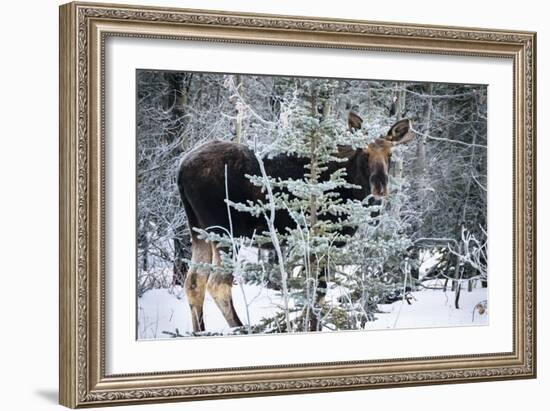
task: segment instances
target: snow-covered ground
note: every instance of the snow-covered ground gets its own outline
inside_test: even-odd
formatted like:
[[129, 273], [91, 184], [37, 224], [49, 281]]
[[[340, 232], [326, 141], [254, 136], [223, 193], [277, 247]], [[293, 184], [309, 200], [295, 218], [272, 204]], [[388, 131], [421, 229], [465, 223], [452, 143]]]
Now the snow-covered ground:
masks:
[[[376, 313], [376, 320], [367, 323], [365, 329], [374, 330], [401, 328], [416, 328], [488, 325], [488, 312], [480, 314], [474, 309], [477, 304], [487, 299], [487, 288], [474, 288], [472, 292], [463, 289], [460, 298], [460, 310], [454, 307], [454, 292], [428, 289], [411, 293], [412, 297], [410, 306], [407, 302], [399, 301], [389, 304], [379, 304], [381, 313]], [[176, 329], [181, 336], [192, 331], [190, 310], [184, 293], [181, 287], [174, 287], [170, 289], [156, 289], [146, 292], [138, 301], [138, 339], [151, 339], [168, 338], [172, 336], [164, 332], [175, 333]], [[276, 291], [253, 285], [244, 285], [242, 290], [237, 286], [233, 286], [233, 297], [236, 310], [244, 324], [257, 324], [262, 318], [272, 316], [281, 304], [281, 299]], [[204, 318], [206, 330], [210, 332], [227, 333], [231, 331], [221, 313], [207, 292], [204, 308]], [[339, 287], [329, 288], [326, 298], [334, 302], [343, 291]], [[246, 304], [243, 294], [243, 289], [246, 296]]]
[[[163, 331], [173, 332], [177, 331], [183, 335], [192, 332], [191, 312], [184, 292], [181, 287], [177, 286], [170, 289], [154, 289], [147, 292], [138, 300], [138, 338], [147, 339], [170, 338], [170, 334], [163, 333]], [[235, 307], [243, 324], [257, 324], [262, 318], [274, 315], [281, 300], [277, 292], [263, 287], [251, 285], [244, 285], [243, 288], [247, 303], [239, 286], [233, 286], [233, 298]], [[204, 319], [206, 331], [220, 333], [229, 333], [231, 330], [212, 298], [206, 293], [204, 308]]]
[[379, 308], [381, 312], [376, 314], [377, 320], [366, 324], [366, 329], [419, 328], [447, 327], [481, 325], [488, 325], [488, 310], [483, 314], [479, 314], [478, 310], [474, 310], [477, 304], [487, 300], [487, 288], [474, 288], [471, 293], [464, 289], [460, 292], [459, 309], [454, 308], [455, 293], [450, 291], [434, 290], [430, 289], [411, 293], [414, 298], [410, 305], [406, 302], [399, 301], [392, 304], [380, 304]]

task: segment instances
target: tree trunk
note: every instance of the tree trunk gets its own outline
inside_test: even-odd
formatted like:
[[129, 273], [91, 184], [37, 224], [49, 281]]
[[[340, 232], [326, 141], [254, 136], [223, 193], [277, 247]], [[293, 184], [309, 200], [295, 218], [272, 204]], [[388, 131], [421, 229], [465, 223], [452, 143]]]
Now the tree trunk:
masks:
[[[240, 144], [242, 140], [242, 114], [243, 116], [242, 110], [240, 107], [240, 102], [241, 101], [237, 100], [236, 111], [236, 123], [235, 134], [236, 132], [235, 141]], [[237, 91], [240, 94], [242, 90], [242, 82], [241, 75], [235, 75], [235, 83]]]
[[[465, 227], [468, 206], [471, 187], [471, 178], [468, 178], [464, 192], [464, 202], [462, 207], [462, 211], [460, 216], [460, 220], [457, 225], [456, 238], [462, 238], [462, 232]], [[463, 251], [466, 252], [466, 250], [462, 250], [462, 244], [460, 241], [456, 256], [454, 278], [457, 279], [462, 276], [463, 269], [462, 264], [462, 259], [460, 256]], [[469, 168], [471, 169], [474, 167], [476, 158], [475, 155], [475, 145], [477, 142], [477, 133], [473, 133], [472, 140], [471, 152]], [[458, 301], [460, 293], [460, 284], [457, 291], [455, 306], [458, 308]], [[473, 117], [474, 109], [473, 105], [470, 110]]]
[[431, 134], [431, 120], [433, 108], [433, 100], [431, 96], [433, 95], [433, 84], [430, 83], [427, 87], [426, 93], [427, 99], [424, 109], [424, 116], [425, 121], [422, 130], [422, 134], [417, 136], [416, 141], [416, 152], [413, 172], [415, 176], [416, 187], [419, 203], [422, 210], [425, 209], [426, 195], [428, 184], [426, 176], [426, 170], [427, 166], [426, 161], [426, 136]]
[[456, 287], [455, 304], [455, 309], [460, 309], [459, 302], [460, 295], [461, 291], [461, 285], [459, 282]]
[[399, 90], [398, 95], [396, 116], [396, 120], [398, 121], [403, 118], [404, 118], [406, 109], [406, 89], [407, 85], [406, 83], [402, 85], [401, 90]]
[[[304, 257], [309, 259], [309, 264], [310, 269], [309, 275], [316, 280], [314, 282], [314, 288], [310, 286], [311, 282], [306, 274], [306, 298], [308, 302], [308, 306], [306, 309], [306, 315], [304, 321], [304, 331], [316, 331], [318, 327], [318, 319], [313, 311], [317, 304], [317, 284], [320, 273], [316, 268], [317, 266], [314, 255], [308, 255]], [[314, 130], [311, 137], [310, 154], [310, 169], [309, 184], [317, 184], [317, 130]], [[310, 195], [310, 219], [309, 224], [314, 236], [316, 232], [317, 216], [317, 199], [315, 195]], [[318, 117], [317, 106], [317, 97], [314, 90], [310, 98], [311, 110], [311, 116], [314, 118]]]
[[[181, 75], [179, 73], [167, 72], [164, 75], [169, 87], [167, 95], [170, 99], [164, 102], [169, 105], [165, 109], [170, 109], [171, 118], [179, 121], [185, 112], [185, 108], [188, 103], [193, 73]], [[185, 224], [175, 228], [175, 235], [173, 239], [174, 248], [172, 285], [183, 285], [188, 267], [185, 260], [191, 258], [190, 241], [189, 235], [186, 231]], [[185, 127], [184, 123], [180, 122], [178, 127], [168, 132], [166, 138], [171, 140], [180, 138], [182, 131]], [[185, 148], [180, 144], [182, 151]]]

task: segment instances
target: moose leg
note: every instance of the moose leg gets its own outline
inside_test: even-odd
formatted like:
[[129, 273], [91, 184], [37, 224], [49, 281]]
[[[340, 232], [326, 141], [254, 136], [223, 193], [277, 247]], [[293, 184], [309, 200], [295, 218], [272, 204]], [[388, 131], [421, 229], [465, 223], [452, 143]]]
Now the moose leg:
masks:
[[[232, 295], [233, 275], [225, 275], [214, 273], [208, 278], [207, 288], [209, 293], [216, 303], [230, 327], [239, 327], [243, 325], [239, 318], [233, 304]], [[213, 243], [212, 246], [213, 264], [220, 265], [220, 258], [219, 251]]]
[[188, 302], [190, 306], [192, 318], [193, 332], [205, 331], [203, 316], [203, 308], [206, 286], [209, 275], [209, 269], [194, 266], [194, 263], [206, 263], [210, 264], [212, 260], [211, 246], [203, 240], [194, 237], [192, 240], [192, 263], [185, 280], [184, 286]]

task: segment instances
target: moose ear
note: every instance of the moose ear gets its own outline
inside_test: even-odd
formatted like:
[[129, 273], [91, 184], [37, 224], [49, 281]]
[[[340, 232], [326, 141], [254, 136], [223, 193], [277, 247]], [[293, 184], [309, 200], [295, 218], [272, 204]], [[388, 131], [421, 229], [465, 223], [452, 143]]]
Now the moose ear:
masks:
[[395, 123], [390, 129], [387, 134], [386, 139], [393, 142], [394, 145], [401, 144], [408, 142], [414, 139], [415, 135], [412, 129], [412, 122], [408, 119], [402, 119]]
[[360, 130], [362, 127], [363, 119], [352, 109], [348, 114], [348, 126], [350, 131]]

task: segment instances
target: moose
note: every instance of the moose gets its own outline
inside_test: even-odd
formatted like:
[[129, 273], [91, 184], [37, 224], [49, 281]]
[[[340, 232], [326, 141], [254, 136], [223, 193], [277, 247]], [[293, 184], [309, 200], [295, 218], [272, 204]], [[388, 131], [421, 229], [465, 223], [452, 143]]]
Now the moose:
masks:
[[[229, 275], [212, 275], [203, 263], [220, 265], [220, 254], [216, 245], [200, 238], [194, 229], [208, 230], [214, 227], [231, 228], [234, 237], [252, 237], [253, 233], [267, 231], [266, 223], [263, 218], [228, 208], [226, 202], [226, 194], [232, 202], [241, 203], [263, 199], [265, 195], [260, 188], [252, 184], [245, 175], [261, 175], [258, 161], [253, 151], [244, 145], [228, 141], [213, 140], [203, 144], [185, 154], [181, 161], [177, 177], [178, 188], [191, 232], [191, 264], [184, 282], [184, 289], [191, 309], [193, 332], [205, 331], [203, 316], [203, 306], [206, 290], [211, 295], [230, 327], [241, 327], [242, 323], [235, 309], [232, 298], [233, 277]], [[388, 176], [392, 151], [397, 146], [408, 142], [415, 138], [410, 119], [403, 119], [394, 123], [385, 136], [379, 137], [363, 148], [354, 149], [349, 146], [341, 146], [338, 153], [343, 161], [330, 163], [320, 180], [326, 179], [339, 168], [346, 168], [346, 180], [359, 188], [342, 188], [337, 190], [339, 195], [344, 201], [348, 199], [364, 200], [370, 195], [375, 199], [380, 199], [388, 194]], [[266, 174], [272, 177], [284, 179], [297, 179], [305, 176], [308, 159], [285, 155], [278, 155], [271, 158], [262, 159]], [[275, 219], [275, 227], [280, 233], [294, 224], [287, 212], [277, 212]], [[361, 128], [362, 119], [356, 115], [348, 117], [349, 128], [353, 131]]]

